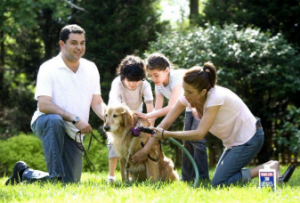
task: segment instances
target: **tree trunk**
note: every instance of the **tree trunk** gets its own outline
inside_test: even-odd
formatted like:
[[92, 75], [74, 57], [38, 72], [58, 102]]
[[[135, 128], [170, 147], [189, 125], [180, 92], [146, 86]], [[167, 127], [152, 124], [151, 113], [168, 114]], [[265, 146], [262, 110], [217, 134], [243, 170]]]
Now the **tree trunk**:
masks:
[[0, 51], [1, 59], [0, 58], [1, 62], [0, 66], [3, 66], [4, 67], [5, 60], [4, 53], [5, 55], [4, 44], [4, 33], [1, 29], [0, 33], [1, 47], [1, 53]]
[[190, 24], [193, 25], [197, 24], [197, 19], [199, 15], [199, 4], [198, 0], [190, 0], [190, 13], [189, 17], [190, 21]]
[[[5, 60], [4, 53], [5, 55], [4, 44], [4, 33], [1, 29], [0, 33], [0, 37], [1, 43], [0, 48], [1, 46], [0, 56], [1, 54], [0, 71], [0, 84], [1, 82], [0, 89], [0, 118], [3, 118], [4, 110], [4, 106], [3, 102], [4, 100], [4, 89], [3, 85], [4, 75], [4, 66]], [[2, 123], [0, 119], [0, 128]]]

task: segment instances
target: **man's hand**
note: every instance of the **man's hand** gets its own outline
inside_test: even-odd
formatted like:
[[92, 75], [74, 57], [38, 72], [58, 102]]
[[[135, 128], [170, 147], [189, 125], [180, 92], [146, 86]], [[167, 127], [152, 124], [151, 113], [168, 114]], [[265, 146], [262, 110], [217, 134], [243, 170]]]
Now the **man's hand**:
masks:
[[76, 123], [75, 124], [76, 128], [83, 134], [87, 134], [92, 132], [92, 128], [90, 124], [85, 122], [81, 120], [80, 120]]

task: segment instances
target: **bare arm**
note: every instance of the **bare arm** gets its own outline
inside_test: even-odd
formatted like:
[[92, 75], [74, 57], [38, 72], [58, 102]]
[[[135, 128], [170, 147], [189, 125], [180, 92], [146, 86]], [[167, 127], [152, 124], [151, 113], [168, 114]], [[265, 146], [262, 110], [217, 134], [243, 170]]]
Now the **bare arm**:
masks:
[[153, 101], [148, 101], [147, 103], [146, 101], [146, 105], [147, 111], [148, 113], [152, 112], [154, 108], [153, 103]]
[[[66, 111], [52, 102], [52, 98], [48, 96], [39, 96], [38, 99], [38, 107], [41, 112], [47, 114], [56, 114], [61, 116], [65, 121], [72, 122], [76, 115]], [[83, 134], [92, 132], [92, 128], [89, 123], [87, 123], [79, 119], [80, 120], [76, 123], [75, 124], [76, 128], [82, 132]]]
[[[184, 131], [177, 131], [173, 132], [169, 131], [164, 131], [164, 137], [165, 139], [170, 137], [178, 139], [189, 140], [199, 140], [203, 139], [208, 132], [212, 125], [217, 115], [220, 106], [216, 106], [212, 107], [208, 107], [206, 111], [201, 120], [197, 129], [196, 130]], [[162, 139], [162, 129], [167, 129], [170, 125], [168, 121], [164, 122], [167, 117], [166, 117], [159, 126], [161, 128], [156, 128], [156, 133], [152, 136], [159, 139]]]
[[159, 110], [163, 108], [164, 96], [161, 94], [157, 94], [159, 95], [155, 95], [155, 111]]
[[[178, 101], [168, 114], [159, 125], [158, 127], [160, 128], [164, 127], [169, 128], [171, 125], [185, 108], [185, 106], [183, 105]], [[144, 161], [147, 157], [151, 148], [158, 140], [152, 137], [151, 137], [143, 148], [136, 153], [134, 155], [132, 158], [133, 163], [139, 164], [140, 163]]]
[[137, 113], [138, 116], [147, 119], [160, 117], [168, 114], [168, 113], [175, 104], [179, 97], [181, 92], [182, 86], [181, 82], [180, 84], [173, 88], [167, 107], [162, 108], [163, 102], [163, 95], [156, 95], [156, 98], [155, 111], [151, 113], [145, 114], [139, 114]]
[[179, 116], [185, 109], [187, 107], [185, 106], [179, 101], [177, 101], [175, 105], [167, 115], [161, 122], [157, 127], [158, 128], [168, 129], [172, 124]]
[[[153, 103], [153, 101], [150, 101], [146, 102], [147, 113], [151, 113], [152, 112], [154, 108]], [[155, 119], [154, 121], [153, 119], [149, 121], [151, 126], [153, 126], [155, 121]]]
[[[145, 119], [149, 119], [149, 115], [150, 115], [154, 112], [155, 112], [160, 109], [162, 109], [164, 99], [163, 95], [159, 94], [160, 95], [156, 95], [155, 98], [155, 111], [151, 112], [147, 111], [149, 112], [145, 113], [135, 111], [135, 114], [140, 118]], [[157, 118], [152, 117], [155, 119]]]
[[[142, 149], [135, 153], [133, 157], [132, 158], [133, 163], [138, 164], [142, 163], [147, 157], [148, 153], [153, 145], [158, 141], [154, 138], [150, 137], [148, 141], [144, 147]], [[147, 112], [149, 112], [153, 111], [153, 105], [152, 101], [151, 104], [147, 102], [147, 104], [146, 102]], [[151, 120], [153, 121], [150, 121], [150, 125], [153, 126], [155, 120]]]
[[92, 101], [91, 104], [93, 110], [100, 119], [104, 120], [104, 111], [106, 107], [106, 105], [103, 100], [101, 96], [102, 95], [93, 95]]

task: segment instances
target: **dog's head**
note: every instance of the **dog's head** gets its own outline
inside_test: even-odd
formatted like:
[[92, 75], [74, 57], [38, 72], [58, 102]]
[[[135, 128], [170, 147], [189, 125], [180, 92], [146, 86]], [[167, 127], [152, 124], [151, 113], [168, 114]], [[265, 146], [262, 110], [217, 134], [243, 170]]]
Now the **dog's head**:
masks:
[[113, 104], [115, 105], [110, 105], [106, 108], [105, 113], [104, 124], [103, 129], [108, 132], [114, 132], [121, 128], [119, 127], [126, 128], [132, 128], [134, 121], [134, 116], [133, 112], [129, 109], [129, 107], [123, 104]]

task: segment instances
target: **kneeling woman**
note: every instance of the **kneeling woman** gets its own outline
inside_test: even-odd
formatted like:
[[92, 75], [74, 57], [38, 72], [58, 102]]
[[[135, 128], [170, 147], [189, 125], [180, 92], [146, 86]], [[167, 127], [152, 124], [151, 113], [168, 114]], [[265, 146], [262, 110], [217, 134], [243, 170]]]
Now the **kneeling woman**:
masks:
[[[267, 164], [271, 168], [276, 169], [279, 177], [279, 165], [278, 161], [270, 161], [267, 163], [251, 169], [243, 169], [255, 156], [260, 150], [264, 141], [264, 132], [259, 119], [254, 116], [242, 100], [233, 92], [226, 88], [216, 85], [217, 78], [215, 66], [211, 63], [205, 63], [203, 67], [193, 67], [185, 73], [183, 80], [184, 95], [181, 96], [179, 100], [159, 125], [156, 129], [156, 133], [153, 137], [160, 139], [165, 139], [171, 137], [186, 140], [195, 140], [204, 138], [208, 131], [217, 137], [222, 140], [223, 144], [226, 148], [219, 161], [212, 182], [212, 186], [217, 186], [228, 185], [240, 182], [247, 182], [253, 178], [258, 176], [258, 171]], [[198, 128], [195, 130], [180, 132], [182, 131], [173, 132], [163, 130], [169, 128], [175, 120], [187, 106], [193, 109], [193, 115], [201, 119]]]

